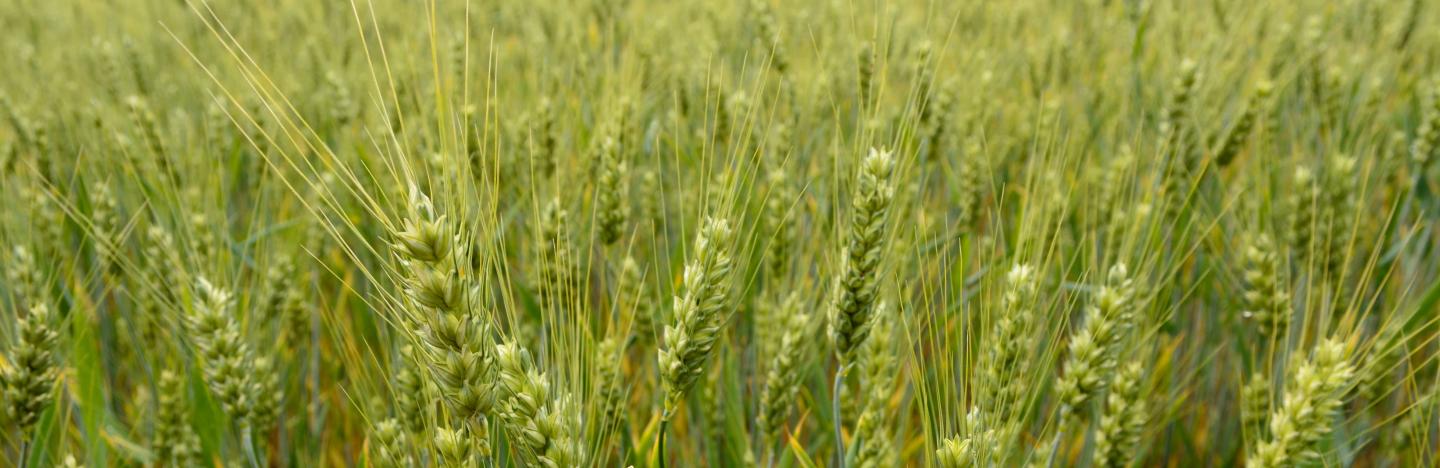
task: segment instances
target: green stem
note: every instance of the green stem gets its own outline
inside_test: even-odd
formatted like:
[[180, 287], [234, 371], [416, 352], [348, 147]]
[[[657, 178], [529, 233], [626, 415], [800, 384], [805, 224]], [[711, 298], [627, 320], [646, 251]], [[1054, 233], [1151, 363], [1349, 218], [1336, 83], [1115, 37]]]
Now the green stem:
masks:
[[843, 419], [841, 410], [840, 395], [842, 388], [843, 378], [848, 369], [848, 365], [845, 365], [842, 360], [835, 374], [832, 390], [832, 416], [834, 420], [834, 430], [836, 449], [835, 459], [837, 468], [845, 468], [846, 464], [846, 457], [842, 432]]
[[668, 409], [663, 415], [659, 431], [657, 435], [657, 463], [660, 468], [666, 468], [667, 464], [666, 449], [666, 441], [668, 429], [670, 422], [670, 417]]
[[244, 424], [240, 426], [242, 449], [251, 467], [258, 468], [261, 466], [258, 461], [258, 458], [255, 451], [252, 432], [248, 424]]
[[1065, 431], [1064, 427], [1061, 427], [1055, 435], [1050, 445], [1051, 446], [1045, 467], [1049, 468], [1054, 468], [1056, 460]]

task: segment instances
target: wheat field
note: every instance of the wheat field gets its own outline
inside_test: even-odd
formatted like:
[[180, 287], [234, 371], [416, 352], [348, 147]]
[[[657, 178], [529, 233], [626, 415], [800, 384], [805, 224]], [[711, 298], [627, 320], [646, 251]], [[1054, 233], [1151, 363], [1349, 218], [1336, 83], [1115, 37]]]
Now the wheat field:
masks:
[[0, 456], [4, 466], [309, 467], [829, 467], [1436, 466], [1440, 442], [1437, 304], [1440, 288], [1440, 6], [1423, 0], [737, 1], [697, 0], [61, 0], [0, 5], [0, 386]]

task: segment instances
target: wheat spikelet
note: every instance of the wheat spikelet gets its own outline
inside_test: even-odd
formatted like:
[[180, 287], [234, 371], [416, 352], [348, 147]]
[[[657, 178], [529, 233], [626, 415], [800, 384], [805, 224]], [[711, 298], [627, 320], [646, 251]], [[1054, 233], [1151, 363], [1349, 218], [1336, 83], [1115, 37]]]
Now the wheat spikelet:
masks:
[[611, 137], [605, 137], [600, 144], [600, 164], [597, 176], [596, 216], [599, 226], [597, 235], [602, 245], [611, 245], [620, 239], [629, 218], [627, 201], [628, 185], [628, 166], [620, 152], [619, 144]]
[[772, 447], [779, 442], [792, 409], [793, 399], [800, 389], [801, 376], [798, 368], [807, 349], [806, 334], [809, 328], [809, 316], [803, 309], [798, 295], [792, 293], [786, 297], [774, 319], [779, 327], [766, 326], [762, 329], [779, 328], [781, 332], [778, 347], [774, 347], [773, 353], [766, 354], [769, 358], [764, 387], [761, 391], [758, 424], [767, 446]]
[[399, 423], [395, 418], [389, 418], [375, 424], [371, 431], [371, 437], [374, 441], [372, 459], [378, 466], [398, 468], [412, 466], [414, 462], [406, 447], [406, 436]]
[[1354, 371], [1346, 356], [1345, 343], [1335, 340], [1328, 340], [1317, 344], [1313, 356], [1297, 365], [1288, 376], [1282, 401], [1269, 418], [1270, 433], [1268, 438], [1259, 442], [1247, 458], [1246, 466], [1254, 468], [1288, 466], [1313, 463], [1323, 459], [1320, 443], [1331, 433], [1334, 415], [1340, 411], [1346, 389], [1350, 386]]
[[1399, 386], [1393, 379], [1407, 354], [1401, 328], [1396, 324], [1384, 324], [1377, 333], [1358, 369], [1361, 374], [1357, 387], [1357, 393], [1368, 401], [1378, 402], [1384, 399]]
[[1062, 405], [1061, 414], [1062, 421], [1076, 412], [1087, 407], [1090, 401], [1104, 391], [1106, 386], [1113, 377], [1117, 362], [1118, 347], [1135, 322], [1132, 304], [1132, 287], [1128, 270], [1124, 264], [1117, 264], [1110, 269], [1104, 284], [1100, 287], [1086, 311], [1085, 323], [1082, 329], [1071, 338], [1068, 348], [1068, 356], [1063, 364], [1064, 373], [1055, 387]]
[[886, 254], [885, 243], [888, 237], [887, 219], [894, 195], [894, 187], [889, 179], [894, 166], [893, 156], [887, 151], [871, 149], [860, 167], [853, 200], [847, 245], [841, 253], [842, 264], [829, 314], [829, 333], [837, 356], [843, 365], [853, 362], [853, 353], [865, 340], [876, 297], [880, 265]]
[[601, 427], [608, 428], [619, 427], [625, 417], [625, 384], [621, 369], [626, 340], [618, 336], [608, 336], [597, 345], [595, 353], [596, 384], [598, 388], [596, 395], [600, 402], [600, 409], [599, 413], [602, 417]]
[[671, 323], [665, 327], [658, 359], [662, 382], [666, 392], [664, 407], [666, 414], [671, 414], [700, 375], [724, 323], [728, 317], [728, 298], [731, 263], [730, 255], [732, 232], [728, 220], [712, 217], [705, 220], [696, 237], [691, 259], [686, 265], [680, 292], [674, 299]]
[[42, 274], [30, 249], [24, 246], [17, 245], [12, 250], [5, 269], [5, 273], [10, 293], [15, 295], [19, 304], [32, 303], [39, 303], [43, 295], [44, 286]]
[[1268, 428], [1264, 425], [1269, 415], [1272, 397], [1272, 388], [1270, 378], [1266, 373], [1256, 371], [1250, 375], [1241, 388], [1241, 418], [1242, 428], [1245, 432], [1247, 443], [1251, 444], [1263, 437]]
[[226, 413], [241, 427], [250, 427], [254, 414], [258, 389], [254, 380], [255, 358], [240, 332], [239, 324], [233, 318], [233, 300], [230, 292], [214, 285], [204, 278], [199, 278], [196, 290], [198, 296], [186, 316], [189, 334], [199, 352], [207, 386]]
[[1240, 316], [1255, 323], [1263, 342], [1276, 343], [1283, 339], [1287, 329], [1291, 314], [1289, 293], [1282, 276], [1284, 270], [1280, 257], [1275, 251], [1275, 246], [1268, 235], [1262, 233], [1253, 236], [1243, 251], [1245, 289], [1242, 295], [1245, 307]]
[[875, 86], [874, 84], [877, 65], [875, 45], [869, 41], [862, 41], [858, 48], [858, 86], [859, 92], [857, 104], [861, 110], [868, 110], [871, 106]]
[[1327, 160], [1323, 190], [1320, 235], [1324, 236], [1320, 246], [1324, 261], [1324, 271], [1333, 278], [1343, 278], [1347, 250], [1354, 225], [1358, 194], [1358, 183], [1356, 179], [1357, 161], [1354, 157], [1344, 154], [1336, 154]]
[[1220, 142], [1214, 156], [1216, 165], [1222, 168], [1228, 166], [1240, 152], [1245, 142], [1250, 136], [1253, 130], [1256, 113], [1263, 102], [1267, 100], [1273, 90], [1273, 84], [1267, 81], [1261, 81], [1256, 87], [1254, 93], [1230, 130]]
[[120, 241], [121, 229], [119, 209], [115, 194], [108, 182], [102, 181], [92, 185], [90, 195], [91, 213], [90, 218], [97, 257], [112, 268], [116, 258], [113, 246]]
[[431, 408], [434, 402], [435, 390], [429, 379], [425, 378], [415, 367], [419, 362], [413, 347], [407, 345], [401, 349], [403, 366], [394, 376], [396, 408], [402, 428], [421, 441], [432, 422]]
[[539, 229], [538, 259], [539, 265], [535, 280], [542, 303], [549, 307], [560, 307], [578, 298], [580, 267], [576, 264], [578, 260], [570, 245], [570, 238], [568, 234], [569, 212], [563, 208], [559, 199], [554, 197], [545, 207], [540, 220]]
[[1099, 467], [1119, 467], [1128, 466], [1137, 456], [1136, 452], [1149, 414], [1148, 406], [1141, 392], [1143, 369], [1139, 363], [1132, 362], [1115, 375], [1108, 394], [1100, 418], [1099, 427], [1096, 432], [1093, 465]]
[[161, 371], [157, 387], [158, 407], [156, 415], [154, 432], [150, 446], [156, 460], [157, 464], [169, 466], [193, 466], [200, 449], [200, 441], [189, 425], [189, 410], [186, 390], [182, 377], [169, 370]]
[[552, 395], [550, 384], [545, 375], [536, 370], [528, 352], [514, 342], [496, 345], [495, 355], [499, 374], [499, 381], [504, 389], [504, 394], [501, 414], [518, 453], [527, 464], [550, 467], [569, 467], [580, 464], [580, 453], [576, 438], [579, 414], [572, 408], [573, 403], [567, 395]]
[[765, 226], [773, 232], [766, 247], [767, 277], [776, 282], [781, 281], [789, 272], [790, 263], [793, 261], [791, 253], [795, 239], [794, 221], [791, 217], [791, 208], [799, 196], [794, 189], [785, 171], [776, 168], [768, 173], [767, 180], [770, 190], [766, 200], [764, 215]]
[[19, 340], [10, 350], [7, 357], [9, 365], [0, 370], [0, 382], [3, 386], [4, 419], [20, 431], [22, 437], [28, 439], [41, 414], [53, 402], [59, 371], [54, 353], [59, 335], [51, 328], [49, 307], [42, 303], [35, 303], [30, 308], [28, 314], [18, 319]]
[[621, 263], [621, 289], [616, 306], [630, 315], [630, 334], [638, 343], [646, 345], [653, 343], [655, 336], [655, 308], [650, 295], [650, 289], [645, 280], [645, 275], [639, 263], [631, 256], [626, 256]]
[[1030, 341], [1035, 311], [1033, 310], [1036, 290], [1036, 274], [1034, 268], [1027, 264], [1015, 264], [1006, 276], [1007, 289], [1004, 294], [998, 311], [999, 319], [994, 324], [988, 337], [986, 356], [979, 374], [977, 397], [982, 412], [997, 417], [999, 421], [1008, 421], [1022, 404], [1024, 384], [1020, 377], [1024, 375], [1024, 360], [1031, 347]]
[[436, 429], [432, 444], [438, 465], [447, 468], [474, 468], [478, 467], [473, 449], [471, 433], [470, 435], [464, 426], [457, 428], [440, 427]]
[[783, 75], [789, 67], [788, 57], [779, 33], [778, 21], [774, 12], [770, 7], [767, 0], [751, 0], [750, 5], [751, 15], [756, 26], [756, 42], [760, 49], [770, 54], [770, 66], [779, 74]]
[[1000, 463], [1004, 454], [1003, 440], [1007, 439], [1005, 434], [1006, 430], [984, 427], [983, 417], [978, 410], [973, 410], [965, 416], [963, 434], [943, 440], [935, 455], [937, 465], [944, 468], [964, 468], [994, 466]]
[[854, 438], [857, 442], [854, 456], [849, 458], [856, 467], [869, 468], [893, 466], [895, 462], [896, 449], [892, 440], [893, 430], [889, 406], [890, 397], [897, 379], [896, 353], [892, 346], [896, 315], [893, 308], [882, 302], [877, 304], [870, 339], [866, 342], [860, 361], [863, 407], [857, 419]]
[[1321, 189], [1312, 169], [1301, 166], [1295, 168], [1292, 179], [1292, 191], [1287, 200], [1286, 210], [1289, 217], [1288, 238], [1290, 248], [1301, 260], [1302, 264], [1306, 263], [1311, 252], [1315, 252], [1314, 233], [1318, 217], [1316, 204], [1321, 201]]
[[1415, 135], [1411, 148], [1410, 155], [1412, 160], [1419, 168], [1419, 172], [1423, 174], [1432, 163], [1437, 146], [1440, 146], [1440, 80], [1436, 80], [1425, 93], [1417, 93], [1421, 99], [1421, 105], [1423, 116]]
[[980, 215], [980, 208], [989, 164], [985, 150], [979, 138], [973, 137], [967, 139], [961, 152], [957, 170], [957, 180], [955, 188], [955, 204], [957, 212], [955, 222], [958, 226], [968, 229], [973, 228]]
[[[412, 191], [412, 197], [417, 197], [422, 217], [418, 220], [407, 220], [403, 230], [394, 234], [394, 251], [408, 269], [405, 290], [407, 295], [419, 309], [411, 315], [424, 318], [417, 333], [428, 351], [421, 355], [428, 357], [431, 375], [445, 401], [459, 419], [471, 423], [470, 432], [478, 440], [485, 440], [486, 415], [490, 413], [494, 402], [493, 385], [489, 377], [492, 372], [492, 357], [488, 354], [490, 335], [489, 326], [472, 308], [473, 300], [468, 288], [462, 285], [453, 257], [462, 257], [456, 251], [456, 242], [444, 216], [435, 217], [429, 199]], [[479, 452], [483, 454], [488, 451], [482, 446]]]
[[263, 430], [274, 426], [282, 409], [283, 396], [280, 384], [279, 370], [275, 368], [274, 360], [269, 357], [259, 357], [254, 360], [252, 371], [255, 385], [255, 401], [252, 419], [254, 429]]

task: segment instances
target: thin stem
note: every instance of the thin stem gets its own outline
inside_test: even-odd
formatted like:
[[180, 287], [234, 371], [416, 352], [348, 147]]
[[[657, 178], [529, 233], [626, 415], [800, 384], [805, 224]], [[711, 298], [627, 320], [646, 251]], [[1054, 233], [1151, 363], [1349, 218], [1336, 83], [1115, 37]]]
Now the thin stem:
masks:
[[661, 468], [666, 468], [667, 464], [666, 449], [666, 443], [668, 428], [670, 421], [670, 415], [668, 410], [662, 414], [662, 419], [659, 431], [657, 435], [657, 465]]
[[1047, 460], [1046, 467], [1054, 467], [1063, 439], [1070, 425], [1073, 414], [1073, 409], [1067, 405], [1061, 408], [1058, 420], [1056, 424], [1056, 433], [1051, 443], [1051, 448]]
[[844, 376], [848, 370], [849, 366], [842, 363], [836, 371], [832, 388], [832, 413], [834, 421], [834, 431], [836, 447], [835, 459], [837, 468], [845, 468], [846, 457], [842, 432], [843, 419], [842, 416], [840, 398]]
[[250, 465], [255, 468], [259, 468], [260, 466], [254, 447], [252, 431], [247, 423], [240, 426], [242, 449]]
[[1057, 432], [1052, 440], [1050, 452], [1047, 458], [1046, 467], [1054, 467], [1057, 456], [1060, 449], [1061, 442], [1065, 434], [1065, 428], [1062, 426]]

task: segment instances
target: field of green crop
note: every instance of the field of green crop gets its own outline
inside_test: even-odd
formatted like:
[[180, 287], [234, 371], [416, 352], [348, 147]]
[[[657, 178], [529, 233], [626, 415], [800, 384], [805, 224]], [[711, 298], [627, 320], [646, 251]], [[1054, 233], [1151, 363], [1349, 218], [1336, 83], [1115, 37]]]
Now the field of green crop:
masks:
[[1422, 0], [873, 0], [55, 0], [0, 4], [0, 466], [312, 467], [936, 467], [1436, 466], [1440, 436], [1440, 28], [1440, 5]]

